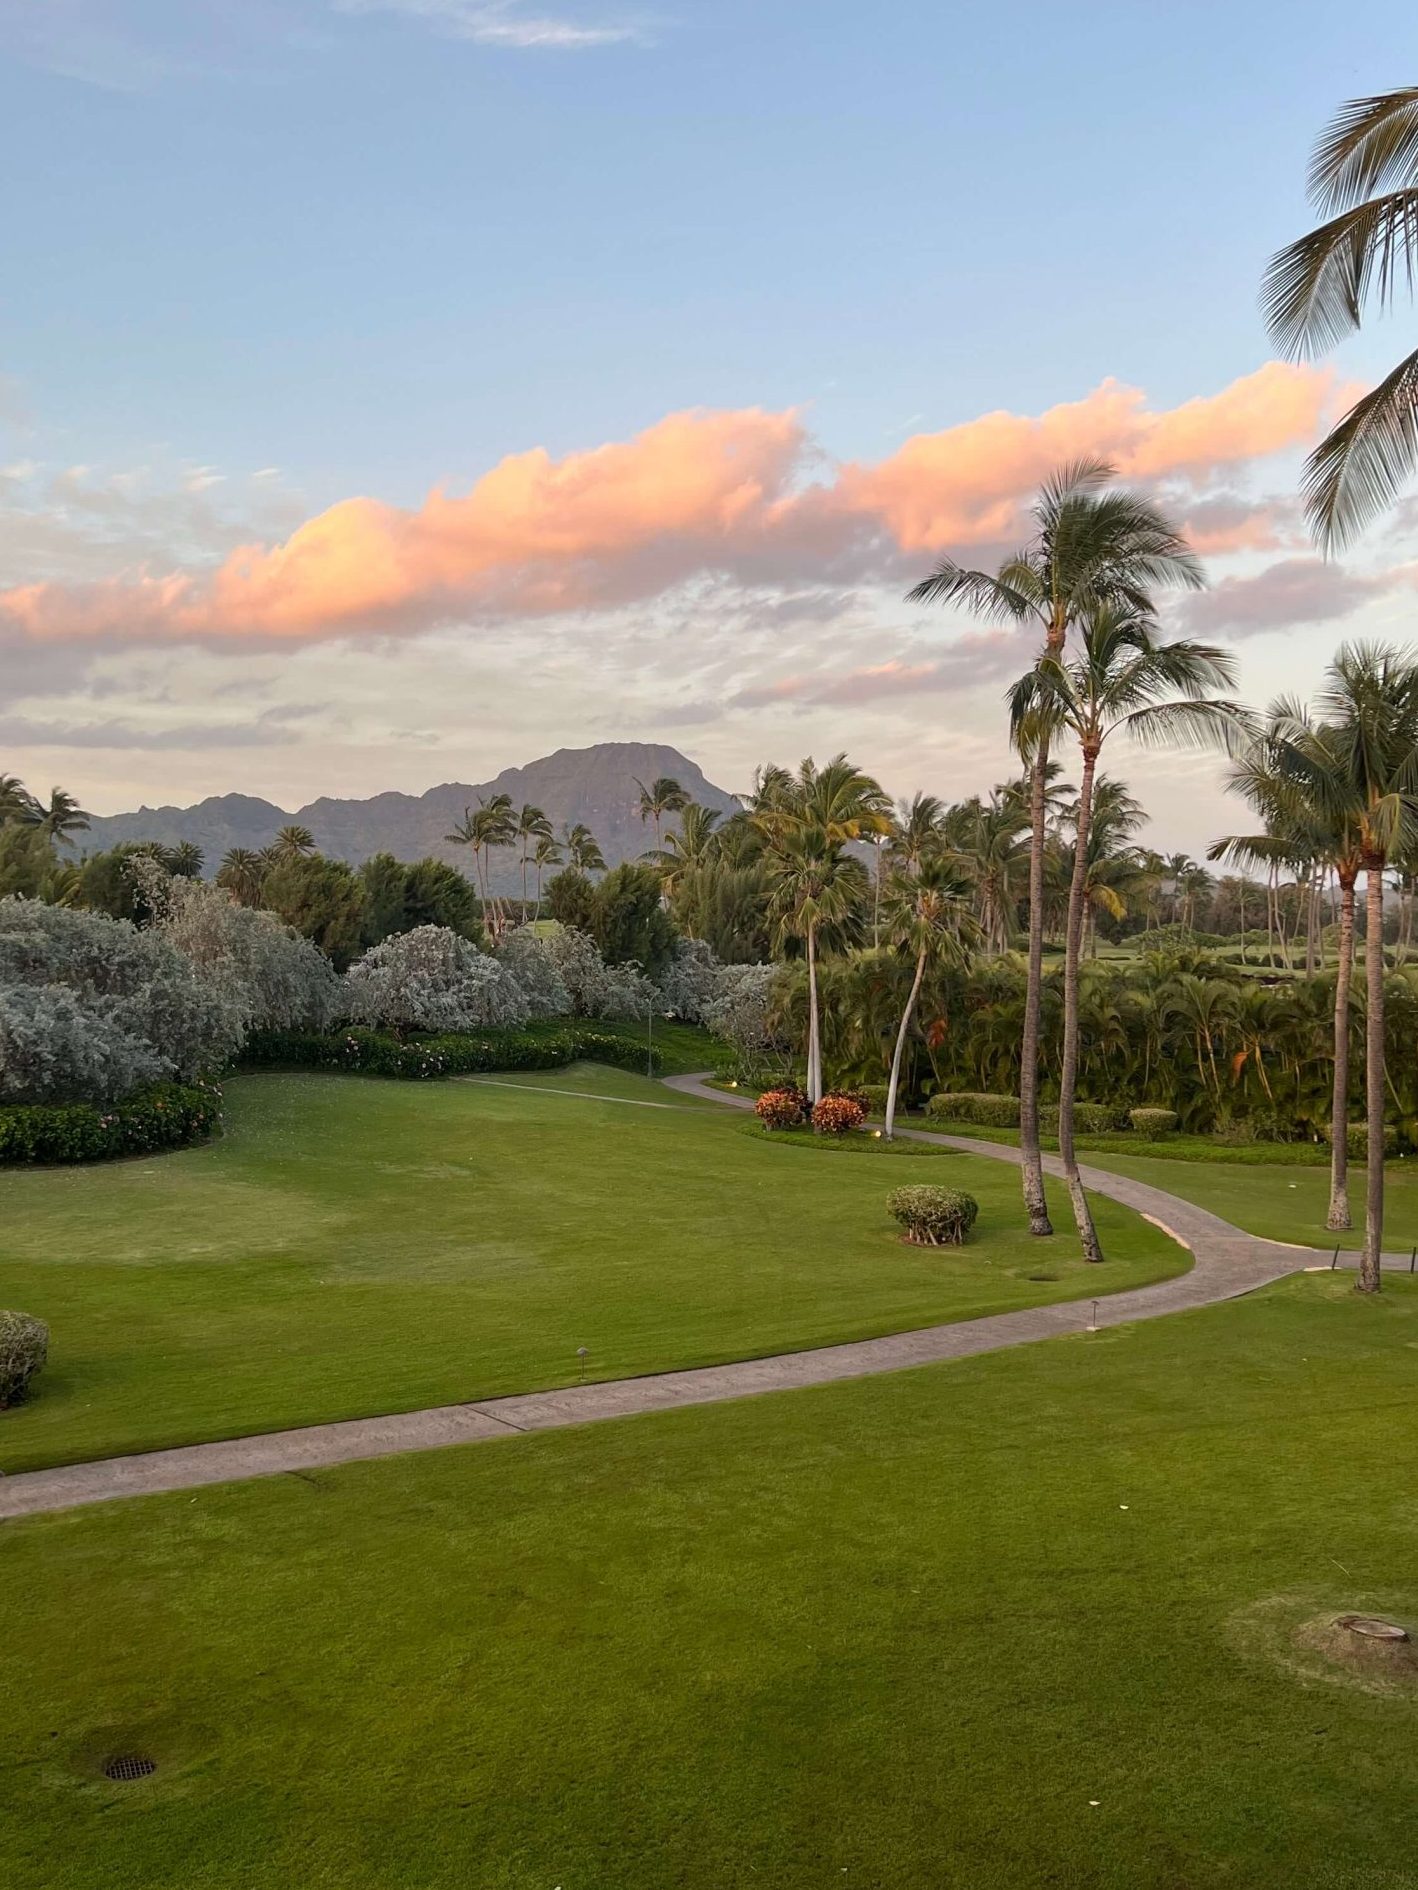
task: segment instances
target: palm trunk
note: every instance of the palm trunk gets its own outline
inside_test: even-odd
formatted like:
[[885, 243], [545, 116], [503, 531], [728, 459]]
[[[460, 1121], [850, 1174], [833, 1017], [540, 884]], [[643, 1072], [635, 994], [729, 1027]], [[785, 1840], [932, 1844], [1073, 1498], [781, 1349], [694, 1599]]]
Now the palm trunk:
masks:
[[1074, 1146], [1074, 1101], [1079, 1055], [1079, 988], [1085, 909], [1086, 856], [1097, 751], [1085, 746], [1078, 800], [1075, 851], [1069, 894], [1065, 936], [1064, 1017], [1059, 1106], [1059, 1149], [1085, 1262], [1100, 1262], [1104, 1257], [1079, 1173]]
[[1331, 1195], [1326, 1227], [1335, 1232], [1352, 1227], [1347, 1181], [1348, 1159], [1349, 1018], [1353, 957], [1355, 906], [1355, 874], [1340, 870], [1341, 897], [1339, 952], [1333, 1027], [1333, 1084], [1331, 1114]]
[[807, 1078], [809, 1103], [814, 1106], [822, 1097], [821, 1066], [815, 925], [809, 925], [806, 938], [808, 967], [809, 997], [808, 1067]]
[[1031, 835], [1029, 881], [1029, 926], [1025, 1008], [1021, 1037], [1020, 1098], [1020, 1139], [1023, 1197], [1031, 1235], [1048, 1236], [1053, 1233], [1046, 1202], [1039, 1137], [1038, 1098], [1044, 904], [1044, 876], [1047, 739], [1041, 736], [1031, 772]]
[[914, 978], [897, 1033], [889, 1080], [884, 1123], [884, 1135], [887, 1140], [893, 1139], [895, 1114], [900, 1073], [909, 1026], [917, 1003], [926, 964], [927, 954], [924, 946], [919, 952]]
[[1380, 1288], [1384, 1201], [1384, 1117], [1385, 1107], [1384, 1064], [1385, 1054], [1383, 908], [1383, 860], [1367, 859], [1366, 944], [1367, 1015], [1366, 1024], [1366, 1069], [1367, 1157], [1365, 1238], [1357, 1290], [1375, 1294]]

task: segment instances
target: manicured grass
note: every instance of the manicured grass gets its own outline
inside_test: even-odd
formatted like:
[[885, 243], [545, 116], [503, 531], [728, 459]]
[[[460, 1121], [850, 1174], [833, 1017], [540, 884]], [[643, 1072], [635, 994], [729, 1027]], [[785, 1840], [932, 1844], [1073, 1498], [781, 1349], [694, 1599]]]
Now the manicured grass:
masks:
[[[1418, 1430], [1411, 1421], [1418, 1293], [1401, 1286], [1375, 1304], [1315, 1276], [1203, 1312], [879, 1379], [14, 1523], [0, 1533], [6, 1612], [0, 1671], [9, 1710], [0, 1770], [0, 1841], [13, 1882], [66, 1890], [705, 1890], [868, 1884], [876, 1890], [1213, 1890], [1399, 1890], [1410, 1883], [1418, 1697], [1364, 1688], [1294, 1638], [1303, 1624], [1356, 1608], [1418, 1624]], [[119, 1750], [157, 1758], [152, 1779], [111, 1786], [99, 1770]]]
[[[724, 1062], [727, 1052], [723, 1043], [699, 1027], [656, 1017], [651, 1026], [624, 1020], [598, 1019], [588, 1026], [599, 1034], [614, 1037], [637, 1049], [653, 1046], [658, 1070], [664, 1074], [682, 1074], [705, 1070]], [[563, 1019], [532, 1020], [525, 1028], [525, 1035], [557, 1037], [566, 1027]]]
[[[1215, 1136], [1175, 1133], [1150, 1141], [1134, 1132], [1118, 1131], [1113, 1133], [1076, 1135], [1075, 1142], [1079, 1152], [1133, 1155], [1157, 1161], [1223, 1164], [1247, 1167], [1329, 1167], [1329, 1148], [1310, 1142], [1224, 1142]], [[935, 1129], [948, 1134], [1019, 1146], [1020, 1131], [923, 1115], [910, 1117], [910, 1125]], [[1042, 1134], [1040, 1139], [1043, 1149], [1057, 1151], [1057, 1136]]]
[[976, 1239], [951, 1253], [903, 1245], [884, 1207], [898, 1164], [800, 1153], [752, 1140], [738, 1116], [627, 1074], [584, 1065], [569, 1071], [420, 1084], [307, 1074], [245, 1076], [229, 1085], [230, 1133], [212, 1146], [137, 1162], [0, 1175], [0, 1303], [40, 1316], [52, 1327], [51, 1360], [32, 1402], [0, 1416], [0, 1467], [3, 1471], [574, 1382], [585, 1345], [587, 1377], [617, 1377], [826, 1343], [1126, 1287], [1185, 1269], [1187, 1255], [1133, 1214], [1100, 1203], [1111, 1258], [1104, 1270], [1084, 1266], [1070, 1237], [1041, 1255], [1025, 1231], [1016, 1178], [991, 1161], [940, 1155], [937, 1165], [982, 1202]]
[[[1355, 1228], [1339, 1235], [1324, 1229], [1329, 1200], [1329, 1168], [1242, 1167], [1226, 1164], [1189, 1163], [1089, 1152], [1084, 1159], [1096, 1167], [1143, 1180], [1203, 1206], [1257, 1235], [1332, 1250], [1336, 1243], [1346, 1250], [1358, 1250], [1363, 1244], [1365, 1168], [1350, 1166], [1350, 1206]], [[1406, 1253], [1418, 1240], [1418, 1157], [1391, 1160], [1385, 1167], [1385, 1250]]]

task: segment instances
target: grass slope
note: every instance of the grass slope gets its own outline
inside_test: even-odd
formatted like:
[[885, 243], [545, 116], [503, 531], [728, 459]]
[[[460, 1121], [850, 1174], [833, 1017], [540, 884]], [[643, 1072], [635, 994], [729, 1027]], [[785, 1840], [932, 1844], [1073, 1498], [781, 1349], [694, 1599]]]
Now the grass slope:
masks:
[[[1314, 1276], [1205, 1312], [881, 1379], [10, 1524], [0, 1534], [0, 1683], [11, 1706], [0, 1767], [0, 1843], [14, 1881], [59, 1890], [642, 1890], [867, 1885], [876, 1890], [1294, 1890], [1411, 1890], [1418, 1699], [1364, 1689], [1293, 1641], [1302, 1623], [1354, 1607], [1418, 1623], [1418, 1431], [1411, 1421], [1418, 1292], [1401, 1285], [1376, 1304]], [[122, 1749], [154, 1755], [161, 1771], [138, 1785], [104, 1783], [101, 1762]]]
[[[582, 1344], [590, 1377], [616, 1377], [826, 1343], [1121, 1288], [1185, 1269], [1187, 1256], [1131, 1213], [1099, 1204], [1113, 1257], [1104, 1269], [1086, 1268], [1071, 1237], [1041, 1253], [1025, 1231], [1015, 1175], [992, 1162], [947, 1155], [907, 1163], [790, 1151], [753, 1140], [738, 1117], [623, 1073], [587, 1066], [570, 1071], [421, 1085], [325, 1075], [246, 1076], [229, 1085], [230, 1134], [206, 1149], [87, 1169], [9, 1172], [0, 1179], [0, 1300], [49, 1322], [52, 1359], [33, 1402], [0, 1416], [0, 1471], [575, 1382]], [[900, 1179], [927, 1180], [935, 1167], [981, 1199], [978, 1237], [959, 1252], [905, 1246], [884, 1207]]]

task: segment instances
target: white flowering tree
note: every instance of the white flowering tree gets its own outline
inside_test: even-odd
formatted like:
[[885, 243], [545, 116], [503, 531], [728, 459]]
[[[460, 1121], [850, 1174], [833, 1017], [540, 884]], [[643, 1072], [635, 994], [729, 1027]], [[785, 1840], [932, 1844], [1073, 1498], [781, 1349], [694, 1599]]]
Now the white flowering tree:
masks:
[[719, 995], [727, 971], [707, 942], [695, 939], [681, 939], [676, 946], [674, 956], [660, 977], [659, 984], [664, 1010], [688, 1023], [702, 1023], [706, 1010]]
[[737, 1070], [742, 1076], [759, 1068], [767, 1057], [783, 1049], [772, 1028], [775, 988], [781, 975], [781, 967], [771, 964], [720, 967], [717, 995], [705, 1006], [701, 1019], [712, 1034], [733, 1049]]
[[242, 1013], [243, 1029], [324, 1028], [334, 1017], [340, 992], [339, 978], [322, 951], [271, 912], [241, 905], [227, 887], [167, 873], [155, 859], [140, 858], [129, 868], [153, 914], [152, 926], [209, 980], [216, 981]]
[[571, 1009], [570, 996], [547, 942], [528, 927], [519, 927], [506, 933], [494, 949], [494, 957], [520, 988], [527, 1002], [529, 1015], [533, 1017], [564, 1017]]
[[350, 967], [344, 978], [343, 1011], [352, 1021], [393, 1030], [461, 1031], [522, 1025], [531, 1013], [521, 988], [502, 964], [446, 927], [424, 926], [390, 937], [368, 951]]
[[186, 1079], [220, 1070], [240, 1044], [243, 1027], [242, 1007], [218, 981], [203, 977], [166, 938], [103, 915], [17, 898], [0, 899], [0, 1101], [89, 1100], [107, 1102], [156, 1077]]
[[591, 936], [572, 927], [563, 927], [546, 938], [547, 949], [566, 990], [572, 1015], [585, 1018], [645, 1020], [652, 1010], [664, 1009], [659, 991], [652, 981], [631, 964], [607, 965]]

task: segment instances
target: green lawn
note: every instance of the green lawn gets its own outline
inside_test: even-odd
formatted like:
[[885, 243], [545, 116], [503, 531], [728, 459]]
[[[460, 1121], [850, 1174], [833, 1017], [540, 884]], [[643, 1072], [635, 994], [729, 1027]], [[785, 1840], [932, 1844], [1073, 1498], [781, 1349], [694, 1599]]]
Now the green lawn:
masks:
[[[570, 1071], [423, 1084], [320, 1075], [245, 1076], [229, 1084], [229, 1135], [204, 1148], [122, 1164], [0, 1174], [0, 1299], [51, 1324], [51, 1361], [32, 1402], [0, 1417], [0, 1471], [574, 1382], [583, 1344], [588, 1377], [614, 1377], [803, 1347], [1121, 1288], [1183, 1270], [1189, 1260], [1171, 1241], [1123, 1209], [1099, 1205], [1111, 1257], [1105, 1269], [1086, 1268], [1069, 1237], [1042, 1255], [1025, 1230], [1015, 1176], [995, 1163], [945, 1154], [903, 1162], [889, 1152], [854, 1159], [757, 1140], [738, 1116], [627, 1074], [587, 1065]], [[904, 1246], [884, 1208], [890, 1187], [937, 1170], [981, 1199], [977, 1237], [960, 1251]]]
[[[1418, 1429], [1412, 1421], [1418, 1293], [1404, 1283], [1371, 1304], [1342, 1282], [1311, 1276], [1205, 1312], [835, 1387], [35, 1519], [0, 1530], [0, 1680], [9, 1708], [0, 1769], [0, 1841], [10, 1882], [68, 1890], [791, 1890], [848, 1883], [884, 1890], [1413, 1890], [1418, 1711], [1412, 1678], [1361, 1676], [1310, 1647], [1308, 1626], [1354, 1607], [1418, 1624]], [[108, 1785], [101, 1763], [124, 1750], [159, 1761], [151, 1780]]]

